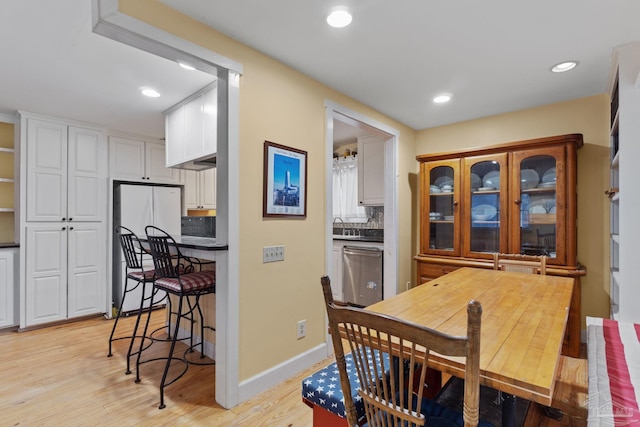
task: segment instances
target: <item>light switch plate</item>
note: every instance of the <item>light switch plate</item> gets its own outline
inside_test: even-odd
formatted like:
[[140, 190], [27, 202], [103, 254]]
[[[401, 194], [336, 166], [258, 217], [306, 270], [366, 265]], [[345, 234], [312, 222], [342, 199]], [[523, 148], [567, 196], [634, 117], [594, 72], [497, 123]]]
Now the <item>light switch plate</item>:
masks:
[[263, 263], [273, 262], [280, 261], [284, 261], [284, 248], [283, 244], [278, 246], [271, 246], [263, 247]]

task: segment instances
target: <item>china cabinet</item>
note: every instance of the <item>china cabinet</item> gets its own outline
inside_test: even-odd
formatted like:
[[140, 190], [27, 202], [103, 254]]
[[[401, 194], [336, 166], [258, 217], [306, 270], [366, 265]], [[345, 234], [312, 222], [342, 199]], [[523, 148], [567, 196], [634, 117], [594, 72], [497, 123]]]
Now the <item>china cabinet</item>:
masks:
[[640, 297], [640, 288], [637, 284], [637, 270], [636, 265], [638, 261], [636, 244], [640, 239], [640, 223], [637, 216], [640, 211], [640, 194], [635, 187], [639, 179], [638, 164], [640, 160], [640, 125], [637, 119], [640, 115], [640, 42], [620, 47], [614, 51], [609, 92], [611, 99], [610, 143], [610, 187], [607, 191], [610, 198], [610, 308], [612, 318], [622, 321], [636, 323], [640, 322], [640, 312], [637, 307], [637, 302]]
[[[419, 155], [421, 195], [420, 236], [420, 252], [415, 258], [417, 262], [417, 285], [464, 266], [493, 268], [493, 254], [497, 252], [548, 256], [548, 274], [579, 277], [586, 273], [577, 261], [576, 220], [576, 174], [577, 150], [583, 143], [581, 134], [570, 134], [468, 149], [462, 151]], [[578, 278], [569, 321], [572, 351], [579, 351], [580, 325], [580, 295]]]

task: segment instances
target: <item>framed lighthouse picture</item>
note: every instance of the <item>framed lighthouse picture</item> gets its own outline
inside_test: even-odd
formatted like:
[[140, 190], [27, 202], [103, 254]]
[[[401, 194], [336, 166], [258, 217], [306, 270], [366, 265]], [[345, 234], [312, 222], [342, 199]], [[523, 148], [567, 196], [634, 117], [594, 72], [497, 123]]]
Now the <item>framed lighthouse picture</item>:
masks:
[[278, 144], [268, 141], [264, 141], [264, 178], [263, 201], [263, 217], [290, 217], [305, 218], [307, 205], [307, 152]]

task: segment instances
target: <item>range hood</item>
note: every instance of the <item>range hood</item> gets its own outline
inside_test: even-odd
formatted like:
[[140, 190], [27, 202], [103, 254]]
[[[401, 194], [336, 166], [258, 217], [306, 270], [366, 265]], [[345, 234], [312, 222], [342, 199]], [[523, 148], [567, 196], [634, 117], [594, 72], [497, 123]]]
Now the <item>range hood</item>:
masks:
[[194, 170], [199, 171], [217, 167], [217, 152], [216, 154], [198, 159], [189, 161], [179, 164], [171, 166], [170, 167], [178, 169]]

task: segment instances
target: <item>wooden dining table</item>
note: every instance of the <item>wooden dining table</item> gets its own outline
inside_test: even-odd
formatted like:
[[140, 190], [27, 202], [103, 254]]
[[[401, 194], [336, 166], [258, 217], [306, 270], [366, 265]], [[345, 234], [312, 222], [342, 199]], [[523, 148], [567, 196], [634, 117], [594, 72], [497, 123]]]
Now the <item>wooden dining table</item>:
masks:
[[[480, 356], [480, 383], [503, 392], [502, 416], [504, 425], [513, 425], [515, 418], [515, 396], [548, 406], [551, 403], [574, 284], [574, 278], [545, 275], [537, 275], [466, 267], [459, 269], [392, 297], [367, 307], [367, 309], [426, 326], [448, 334], [465, 336], [467, 329], [467, 305], [470, 300], [480, 301], [483, 310], [481, 329]], [[465, 358], [446, 356], [433, 353], [429, 358], [430, 367], [464, 379]]]

